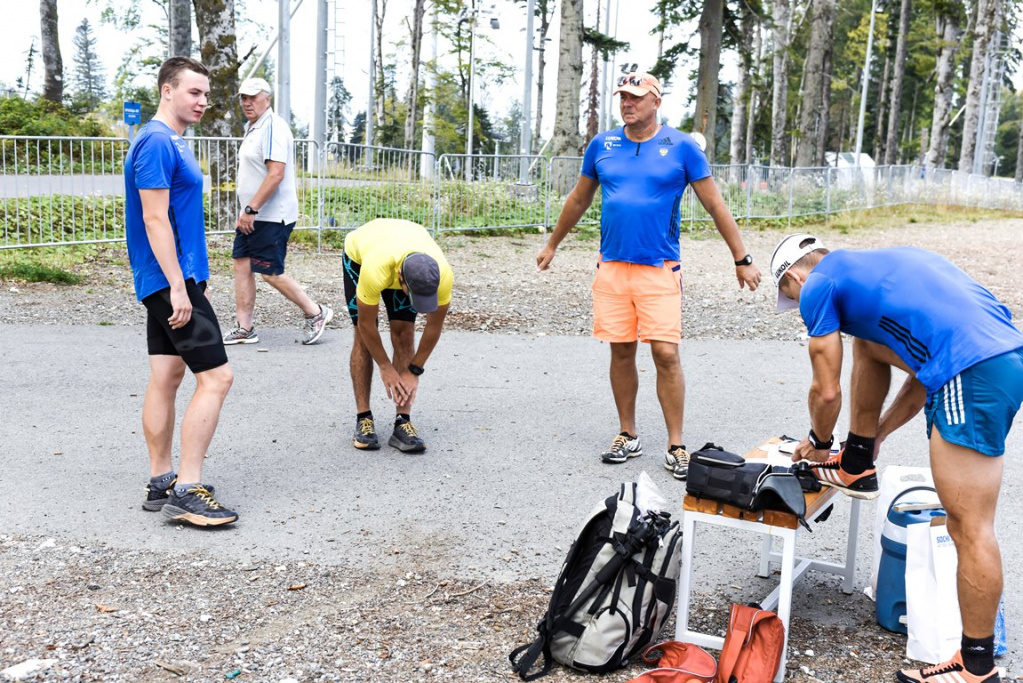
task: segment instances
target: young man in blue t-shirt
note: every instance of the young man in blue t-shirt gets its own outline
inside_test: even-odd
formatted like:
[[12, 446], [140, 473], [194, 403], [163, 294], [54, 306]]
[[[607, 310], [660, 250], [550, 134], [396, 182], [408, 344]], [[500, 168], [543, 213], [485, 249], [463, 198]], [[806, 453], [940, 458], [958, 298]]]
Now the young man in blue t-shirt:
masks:
[[[202, 465], [233, 377], [222, 341], [218, 320], [205, 294], [209, 271], [205, 236], [202, 171], [183, 137], [186, 128], [199, 122], [209, 102], [209, 70], [197, 60], [177, 56], [163, 63], [158, 76], [159, 106], [155, 116], [139, 133], [125, 159], [126, 211], [126, 238], [137, 298], [147, 308], [147, 336], [150, 372], [142, 419], [150, 460], [150, 480], [143, 508], [152, 511], [163, 510], [166, 516], [200, 526], [220, 525], [234, 522], [238, 515], [219, 504], [213, 497], [213, 487], [201, 484]], [[186, 366], [196, 377], [196, 389], [181, 424], [180, 467], [175, 474], [171, 453], [175, 420], [175, 400]]]
[[614, 94], [621, 94], [620, 110], [625, 126], [595, 136], [586, 149], [581, 174], [576, 185], [567, 198], [551, 236], [537, 256], [538, 269], [546, 271], [560, 244], [588, 209], [599, 186], [602, 192], [600, 258], [592, 289], [595, 337], [611, 345], [610, 381], [620, 423], [619, 432], [601, 458], [604, 463], [620, 463], [643, 453], [636, 427], [635, 408], [639, 382], [636, 358], [639, 340], [649, 343], [657, 374], [657, 392], [669, 437], [663, 465], [679, 480], [687, 479], [689, 456], [682, 441], [685, 387], [678, 348], [681, 338], [682, 281], [680, 259], [680, 205], [687, 184], [691, 186], [732, 253], [738, 285], [755, 291], [762, 277], [744, 245], [735, 222], [715, 185], [706, 157], [692, 136], [660, 124], [656, 114], [661, 101], [661, 83], [651, 74], [636, 74], [622, 77]]
[[[994, 515], [1002, 478], [1005, 439], [1023, 399], [1023, 334], [1012, 324], [1010, 311], [974, 279], [937, 254], [914, 248], [829, 252], [815, 236], [799, 234], [787, 237], [776, 247], [771, 264], [780, 310], [799, 308], [808, 330], [813, 379], [809, 393], [811, 431], [796, 449], [792, 460], [810, 460], [821, 482], [859, 498], [875, 498], [878, 490], [874, 460], [883, 439], [925, 409], [932, 472], [938, 496], [948, 515], [947, 528], [958, 549], [958, 596], [963, 625], [962, 648], [951, 660], [932, 667], [898, 672], [899, 682], [999, 683], [1000, 678], [994, 664], [994, 625], [1003, 584], [1000, 551], [994, 532]], [[841, 407], [842, 332], [854, 337], [849, 432], [843, 452], [830, 458], [834, 430]], [[892, 366], [910, 373], [890, 406], [881, 412], [890, 389]]]

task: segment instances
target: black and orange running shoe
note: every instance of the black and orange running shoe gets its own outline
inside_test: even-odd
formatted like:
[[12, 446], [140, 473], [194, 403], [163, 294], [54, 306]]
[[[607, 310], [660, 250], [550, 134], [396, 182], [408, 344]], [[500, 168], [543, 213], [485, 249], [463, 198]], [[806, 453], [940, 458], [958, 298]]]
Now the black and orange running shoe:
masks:
[[982, 675], [975, 675], [966, 670], [961, 657], [961, 652], [957, 652], [951, 660], [931, 666], [913, 670], [902, 670], [897, 673], [897, 680], [901, 683], [1002, 683], [997, 667]]
[[823, 463], [810, 463], [810, 469], [823, 485], [840, 489], [844, 493], [852, 497], [869, 500], [879, 497], [878, 481], [875, 468], [870, 468], [859, 474], [852, 474], [844, 470], [841, 465], [842, 451]]

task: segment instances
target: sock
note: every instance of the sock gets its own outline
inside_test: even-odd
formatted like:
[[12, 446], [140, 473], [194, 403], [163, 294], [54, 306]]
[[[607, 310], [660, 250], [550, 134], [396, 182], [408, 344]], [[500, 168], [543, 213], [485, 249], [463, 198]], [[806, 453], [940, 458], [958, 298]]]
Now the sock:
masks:
[[362, 419], [367, 418], [373, 419], [373, 415], [371, 410], [357, 413], [357, 421], [361, 421]]
[[181, 497], [187, 494], [190, 489], [200, 484], [197, 483], [175, 483], [174, 489], [174, 493], [176, 497]]
[[873, 467], [873, 456], [876, 441], [874, 437], [865, 437], [849, 432], [841, 461], [842, 469], [851, 474], [860, 474]]
[[165, 490], [169, 487], [171, 483], [176, 477], [176, 473], [172, 470], [170, 472], [150, 478], [150, 484], [151, 488]]
[[621, 431], [620, 435], [632, 440], [636, 439], [637, 437], [636, 435], [630, 434], [626, 431]]
[[980, 676], [990, 673], [994, 666], [994, 634], [984, 638], [971, 638], [963, 634], [961, 642], [961, 654], [965, 668], [972, 674]]
[[406, 413], [397, 413], [395, 420], [395, 425], [406, 423], [411, 421], [410, 414]]

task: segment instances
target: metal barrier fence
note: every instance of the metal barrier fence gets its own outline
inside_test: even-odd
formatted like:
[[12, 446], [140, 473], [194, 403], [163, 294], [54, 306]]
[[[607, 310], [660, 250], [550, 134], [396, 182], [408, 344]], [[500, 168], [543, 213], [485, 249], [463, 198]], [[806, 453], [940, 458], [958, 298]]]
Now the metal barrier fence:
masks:
[[[416, 151], [342, 143], [327, 143], [322, 155], [314, 140], [296, 140], [300, 216], [297, 229], [350, 230], [376, 217], [400, 217], [423, 224], [436, 233], [448, 231], [518, 229], [548, 229], [554, 226], [566, 198], [579, 177], [581, 158], [516, 155], [434, 155]], [[124, 195], [123, 166], [129, 141], [119, 138], [0, 136], [0, 249], [124, 241]], [[1023, 185], [1010, 180], [914, 166], [883, 166], [871, 168], [792, 168], [720, 165], [711, 167], [718, 187], [735, 220], [788, 219], [913, 203], [1023, 211]], [[234, 188], [240, 138], [192, 138], [188, 139], [204, 173], [207, 232], [232, 233], [239, 209]], [[690, 187], [682, 198], [681, 224], [691, 230], [710, 219]], [[600, 192], [579, 223], [584, 230], [600, 224]]]

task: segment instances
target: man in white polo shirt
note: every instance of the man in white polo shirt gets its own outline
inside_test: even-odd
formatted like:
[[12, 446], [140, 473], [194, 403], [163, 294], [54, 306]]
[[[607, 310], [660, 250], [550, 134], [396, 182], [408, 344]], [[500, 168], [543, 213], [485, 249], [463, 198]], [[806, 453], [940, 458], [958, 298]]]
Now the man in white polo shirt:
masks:
[[256, 288], [254, 273], [260, 273], [263, 279], [300, 308], [305, 315], [303, 344], [315, 344], [334, 315], [331, 307], [315, 303], [293, 278], [283, 273], [289, 236], [296, 225], [299, 211], [296, 187], [294, 140], [289, 125], [271, 109], [269, 84], [263, 78], [248, 78], [238, 88], [242, 111], [247, 120], [244, 138], [238, 151], [237, 195], [240, 207], [233, 250], [237, 327], [224, 337], [224, 344], [251, 344], [259, 341], [253, 322]]

